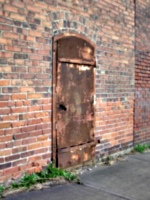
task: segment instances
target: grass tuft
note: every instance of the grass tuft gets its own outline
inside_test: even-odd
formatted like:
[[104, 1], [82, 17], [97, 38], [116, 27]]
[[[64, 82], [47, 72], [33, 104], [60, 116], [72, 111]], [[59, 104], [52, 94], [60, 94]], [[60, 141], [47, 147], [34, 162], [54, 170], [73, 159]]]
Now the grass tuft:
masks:
[[150, 144], [145, 144], [143, 145], [139, 144], [134, 147], [134, 152], [144, 153], [146, 150], [150, 149]]
[[19, 188], [24, 187], [29, 188], [33, 185], [37, 183], [43, 183], [47, 181], [52, 178], [60, 177], [64, 177], [65, 179], [69, 181], [73, 181], [73, 180], [77, 179], [77, 177], [69, 172], [66, 171], [58, 168], [54, 167], [54, 163], [52, 163], [48, 165], [47, 168], [40, 172], [36, 173], [32, 173], [31, 175], [27, 174], [25, 174], [23, 178], [18, 182], [14, 182], [11, 186], [13, 188]]
[[67, 180], [70, 181], [74, 181], [74, 180], [78, 181], [77, 176], [76, 176], [71, 173], [61, 169], [54, 167], [54, 163], [50, 163], [43, 171], [37, 173], [33, 173], [29, 175], [29, 174], [26, 173], [23, 178], [16, 182], [14, 182], [8, 187], [7, 188], [2, 185], [0, 185], [0, 199], [2, 196], [4, 191], [5, 191], [11, 188], [12, 189], [26, 188], [30, 188], [31, 186], [36, 184], [37, 183], [43, 183], [54, 178], [59, 177], [63, 177]]

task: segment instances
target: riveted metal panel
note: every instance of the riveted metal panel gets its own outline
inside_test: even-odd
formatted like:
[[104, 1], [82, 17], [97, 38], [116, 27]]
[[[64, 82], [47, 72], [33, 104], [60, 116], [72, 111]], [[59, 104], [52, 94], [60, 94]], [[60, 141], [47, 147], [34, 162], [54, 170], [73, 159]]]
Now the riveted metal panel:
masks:
[[94, 116], [93, 101], [93, 92], [94, 88], [93, 77], [93, 67], [89, 66], [63, 63], [59, 63], [57, 70], [57, 85], [56, 89], [57, 95], [57, 143], [59, 148], [74, 146], [92, 141], [94, 140], [94, 133], [93, 120]]
[[70, 167], [80, 164], [84, 163], [94, 158], [95, 152], [95, 143], [88, 143], [90, 144], [81, 145], [73, 148], [72, 146], [72, 148], [62, 149], [58, 151], [58, 155], [59, 167], [63, 168]]
[[78, 38], [74, 36], [69, 36], [71, 37], [66, 37], [59, 40], [58, 43], [58, 60], [62, 62], [66, 62], [65, 61], [73, 63], [89, 64], [93, 64], [93, 66], [95, 61], [94, 52], [94, 48], [91, 44], [84, 40], [80, 38]]

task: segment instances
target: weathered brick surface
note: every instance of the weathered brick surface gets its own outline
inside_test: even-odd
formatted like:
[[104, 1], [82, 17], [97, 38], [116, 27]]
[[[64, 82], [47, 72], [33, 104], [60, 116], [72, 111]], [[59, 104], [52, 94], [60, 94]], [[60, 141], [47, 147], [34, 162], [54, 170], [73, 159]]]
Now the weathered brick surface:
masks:
[[95, 131], [96, 138], [101, 138], [101, 144], [97, 145], [96, 151], [98, 156], [108, 153], [115, 152], [132, 146], [133, 140], [133, 111], [134, 67], [134, 3], [130, 0], [123, 1], [119, 0], [110, 1], [86, 0], [79, 1], [69, 0], [64, 1], [60, 0], [6, 0], [8, 1], [0, 0], [0, 25], [1, 29], [0, 38], [0, 104], [3, 111], [0, 117], [0, 154], [2, 158], [0, 165], [0, 170], [1, 174], [0, 181], [4, 181], [12, 177], [20, 175], [26, 171], [30, 173], [41, 170], [40, 165], [36, 166], [37, 161], [43, 163], [49, 162], [51, 158], [51, 108], [52, 54], [52, 37], [60, 33], [72, 31], [83, 35], [95, 43], [96, 48], [96, 59], [97, 63], [96, 74], [96, 100]]
[[149, 102], [150, 96], [150, 39], [149, 35], [150, 27], [150, 15], [149, 17], [150, 9], [149, 4], [150, 2], [145, 0], [137, 0], [136, 11], [136, 41], [135, 45], [136, 47], [136, 54], [135, 83], [135, 102], [134, 127], [134, 131], [135, 143], [146, 143], [150, 142], [150, 100]]

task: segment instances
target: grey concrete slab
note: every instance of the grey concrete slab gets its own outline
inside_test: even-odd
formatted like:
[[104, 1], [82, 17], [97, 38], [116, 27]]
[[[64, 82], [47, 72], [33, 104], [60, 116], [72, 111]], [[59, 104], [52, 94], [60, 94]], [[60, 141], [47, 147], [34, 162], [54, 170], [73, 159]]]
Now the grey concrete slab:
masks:
[[91, 171], [87, 173], [87, 172], [80, 176], [81, 181], [86, 185], [90, 187], [100, 189], [103, 191], [108, 192], [113, 194], [117, 194], [123, 197], [125, 197], [129, 199], [144, 200], [150, 200], [150, 188], [149, 190], [150, 182], [150, 163], [146, 161], [141, 161], [141, 160], [130, 157], [129, 157], [127, 161], [116, 164], [112, 166], [100, 167]]
[[107, 193], [99, 191], [99, 190], [81, 185], [71, 184], [68, 185], [56, 186], [49, 189], [47, 189], [40, 191], [35, 191], [12, 195], [7, 197], [5, 200], [123, 200], [124, 198], [117, 197], [116, 195], [107, 194]]
[[128, 156], [131, 158], [137, 159], [143, 161], [150, 162], [150, 152], [147, 152], [143, 153], [138, 153]]

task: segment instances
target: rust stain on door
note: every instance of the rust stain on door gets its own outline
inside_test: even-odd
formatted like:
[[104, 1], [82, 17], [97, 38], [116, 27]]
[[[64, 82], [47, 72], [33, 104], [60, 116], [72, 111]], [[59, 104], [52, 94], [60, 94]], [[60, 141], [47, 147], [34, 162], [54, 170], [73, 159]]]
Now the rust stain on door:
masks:
[[93, 157], [95, 153], [94, 128], [94, 107], [93, 103], [94, 89], [94, 64], [95, 66], [94, 48], [91, 44], [82, 38], [77, 37], [73, 35], [69, 35], [57, 40], [56, 51], [56, 60], [55, 64], [56, 74], [56, 83], [55, 87], [56, 91], [55, 104], [55, 112], [56, 110], [55, 118], [57, 126], [56, 133], [56, 159], [58, 167], [64, 168], [72, 166], [89, 160]]

